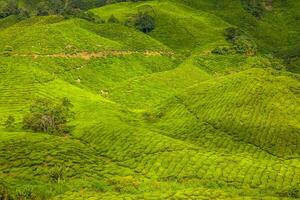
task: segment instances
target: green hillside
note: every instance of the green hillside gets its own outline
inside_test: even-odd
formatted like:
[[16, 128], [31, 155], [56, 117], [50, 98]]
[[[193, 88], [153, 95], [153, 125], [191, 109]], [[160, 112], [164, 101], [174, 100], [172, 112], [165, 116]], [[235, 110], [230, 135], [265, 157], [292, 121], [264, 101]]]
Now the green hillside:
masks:
[[[258, 1], [242, 0], [159, 0], [122, 2], [85, 0], [73, 1], [16, 1], [17, 11], [6, 15], [6, 0], [0, 4], [0, 200], [71, 199], [235, 199], [300, 199], [300, 78], [299, 74], [300, 4], [295, 0], [262, 0]], [[63, 6], [63, 10], [55, 10], [53, 5]], [[41, 2], [47, 6], [47, 12], [40, 7]]]

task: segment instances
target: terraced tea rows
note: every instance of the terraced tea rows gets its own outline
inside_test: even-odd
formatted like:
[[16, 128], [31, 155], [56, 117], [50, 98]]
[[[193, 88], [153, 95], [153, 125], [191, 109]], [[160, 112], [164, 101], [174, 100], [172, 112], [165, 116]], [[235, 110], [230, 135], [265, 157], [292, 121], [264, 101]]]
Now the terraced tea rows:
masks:
[[[296, 124], [299, 119], [299, 111], [297, 105], [299, 106], [298, 93], [292, 88], [299, 83], [295, 79], [288, 78], [267, 76], [266, 72], [259, 70], [254, 70], [247, 72], [243, 74], [233, 75], [233, 77], [220, 79], [219, 81], [211, 81], [190, 89], [187, 95], [181, 96], [175, 100], [179, 105], [178, 112], [175, 104], [174, 110], [167, 114], [166, 118], [171, 120], [171, 125], [166, 128], [175, 135], [185, 133], [187, 129], [186, 126], [199, 127], [195, 124], [200, 122], [203, 127], [207, 127], [233, 136], [237, 141], [241, 140], [263, 149], [275, 155], [284, 156], [299, 156], [299, 150], [297, 145], [299, 140], [298, 134], [299, 128]], [[190, 115], [193, 115], [187, 120], [180, 122], [185, 117], [180, 113], [182, 109]], [[177, 119], [179, 126], [172, 130]], [[252, 78], [251, 73], [256, 73], [256, 78]], [[191, 124], [190, 119], [197, 121]], [[179, 112], [178, 118], [173, 117]], [[275, 125], [272, 120], [276, 121]], [[201, 128], [206, 130], [207, 128]]]
[[[300, 93], [299, 74], [288, 72], [292, 65], [297, 72], [297, 63], [290, 56], [296, 56], [299, 30], [297, 9], [300, 4], [293, 0], [283, 1], [272, 1], [272, 10], [265, 10], [261, 18], [257, 18], [238, 0], [189, 0], [153, 0], [149, 1], [116, 3], [93, 9], [75, 16], [33, 16], [22, 20], [14, 16], [0, 19], [0, 199], [147, 199], [238, 199], [300, 199]], [[43, 98], [55, 103], [65, 97], [71, 101], [75, 115], [70, 121], [70, 133], [65, 135], [35, 132], [23, 128], [22, 119], [35, 99]], [[138, 30], [137, 24], [131, 24], [127, 21], [142, 15], [155, 22], [154, 30], [146, 34]], [[247, 48], [248, 42], [257, 47], [255, 54], [244, 53], [236, 48]], [[229, 40], [228, 30], [234, 30], [238, 40]], [[219, 52], [213, 51], [225, 47], [232, 48], [230, 52]], [[10, 115], [17, 120], [11, 125], [7, 120]], [[25, 5], [27, 1], [21, 1], [20, 6]], [[117, 20], [113, 24], [113, 15]], [[2, 8], [0, 1], [0, 17]]]

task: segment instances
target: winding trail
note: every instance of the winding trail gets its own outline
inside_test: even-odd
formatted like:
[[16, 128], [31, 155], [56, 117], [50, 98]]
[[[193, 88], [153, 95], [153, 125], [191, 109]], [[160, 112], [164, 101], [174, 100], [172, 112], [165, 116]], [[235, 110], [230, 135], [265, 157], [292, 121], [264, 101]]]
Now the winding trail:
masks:
[[175, 55], [175, 53], [170, 51], [125, 51], [120, 50], [122, 51], [111, 51], [91, 52], [82, 52], [71, 54], [62, 53], [52, 54], [12, 54], [12, 56], [28, 57], [37, 58], [43, 57], [58, 58], [77, 58], [87, 60], [89, 60], [93, 58], [103, 58], [111, 56], [112, 57], [121, 57], [135, 54], [140, 55], [149, 56], [147, 57], [154, 56], [171, 56]]

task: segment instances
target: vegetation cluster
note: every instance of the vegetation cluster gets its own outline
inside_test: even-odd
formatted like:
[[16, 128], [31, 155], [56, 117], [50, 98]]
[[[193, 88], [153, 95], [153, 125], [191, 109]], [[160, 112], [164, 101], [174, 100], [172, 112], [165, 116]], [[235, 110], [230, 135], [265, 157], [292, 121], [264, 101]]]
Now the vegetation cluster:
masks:
[[1, 17], [0, 24], [0, 200], [95, 199], [107, 200], [116, 199], [189, 199], [193, 200], [212, 199], [258, 199], [291, 200], [300, 198], [300, 76], [299, 52], [300, 30], [300, 5], [298, 0], [150, 0], [146, 1], [50, 0], [0, 0]]
[[[54, 104], [49, 101], [45, 99], [41, 99], [34, 101], [29, 110], [30, 112], [24, 116], [23, 122], [23, 126], [25, 129], [29, 129], [35, 132], [43, 132], [53, 134], [63, 135], [71, 132], [71, 127], [67, 125], [70, 119], [74, 117], [74, 113], [71, 111], [72, 105], [69, 99], [63, 98], [59, 104]], [[12, 121], [9, 116], [8, 121]]]

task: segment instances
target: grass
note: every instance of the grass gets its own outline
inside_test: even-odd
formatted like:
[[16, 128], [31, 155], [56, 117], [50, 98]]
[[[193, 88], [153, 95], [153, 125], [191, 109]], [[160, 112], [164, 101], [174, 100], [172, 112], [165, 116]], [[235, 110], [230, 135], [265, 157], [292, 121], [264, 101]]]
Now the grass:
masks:
[[[121, 22], [116, 24], [90, 22], [77, 18], [65, 19], [60, 16], [34, 17], [19, 22], [12, 17], [0, 20], [0, 52], [5, 52], [9, 46], [12, 51], [0, 55], [0, 197], [7, 194], [13, 199], [295, 199], [300, 198], [300, 135], [299, 84], [297, 46], [299, 28], [295, 20], [298, 3], [291, 0], [282, 3], [274, 2], [274, 9], [265, 14], [259, 21], [246, 11], [238, 1], [213, 1], [153, 0], [153, 1], [117, 3], [89, 10], [105, 20], [113, 13]], [[22, 120], [33, 100], [40, 97], [55, 101], [66, 96], [74, 105], [75, 119], [69, 123], [76, 127], [69, 135], [62, 137], [41, 133], [33, 133], [22, 128]], [[249, 56], [236, 53], [221, 56], [210, 52], [219, 46], [231, 46], [224, 36], [224, 30], [231, 26], [240, 27], [259, 47], [257, 54]], [[129, 16], [146, 9], [154, 15], [157, 26], [152, 33], [145, 34], [122, 24]], [[3, 124], [10, 114], [17, 119], [13, 129], [6, 129]], [[289, 31], [280, 31], [280, 22], [287, 22], [282, 28]], [[96, 53], [103, 55], [98, 57], [86, 56]], [[275, 13], [277, 21], [271, 20]]]

